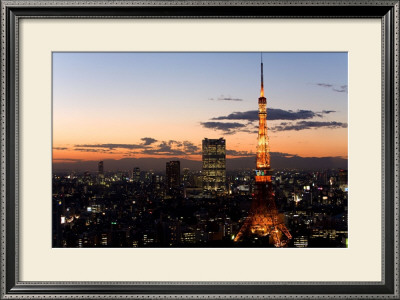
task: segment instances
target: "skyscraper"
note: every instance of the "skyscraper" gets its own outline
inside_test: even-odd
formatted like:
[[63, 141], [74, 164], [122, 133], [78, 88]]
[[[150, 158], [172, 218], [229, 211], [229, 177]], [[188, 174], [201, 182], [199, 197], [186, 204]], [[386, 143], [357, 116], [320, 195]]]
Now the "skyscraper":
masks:
[[133, 169], [132, 178], [134, 182], [139, 182], [140, 180], [140, 169], [139, 167], [136, 167]]
[[226, 143], [224, 138], [216, 139], [209, 139], [205, 138], [202, 142], [202, 161], [203, 189], [209, 191], [213, 191], [226, 192]]
[[167, 188], [170, 190], [179, 188], [180, 184], [180, 161], [171, 161], [166, 163], [166, 176]]
[[99, 161], [98, 164], [98, 173], [99, 177], [105, 176], [104, 175], [104, 165], [103, 161]]

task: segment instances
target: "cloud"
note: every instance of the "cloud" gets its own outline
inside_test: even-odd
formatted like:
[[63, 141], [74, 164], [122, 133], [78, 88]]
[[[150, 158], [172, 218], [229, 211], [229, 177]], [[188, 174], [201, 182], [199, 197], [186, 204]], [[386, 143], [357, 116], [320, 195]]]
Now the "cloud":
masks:
[[189, 155], [200, 154], [200, 148], [191, 142], [187, 141], [178, 141], [174, 140], [162, 141], [156, 144], [157, 140], [149, 137], [146, 137], [141, 139], [144, 142], [141, 144], [113, 144], [109, 143], [105, 144], [87, 144], [75, 145], [74, 151], [103, 153], [116, 154], [111, 150], [119, 149], [132, 150], [130, 151], [124, 151], [123, 156], [131, 156], [139, 154], [164, 155]]
[[166, 142], [164, 141], [160, 143], [157, 150], [164, 152], [167, 152], [171, 150], [171, 145], [173, 141]]
[[229, 150], [226, 150], [226, 155], [235, 156], [246, 157], [250, 157], [255, 156], [255, 153], [250, 152], [246, 151]]
[[281, 158], [288, 158], [299, 157], [298, 155], [292, 154], [281, 152], [270, 152], [271, 157], [274, 158], [274, 157], [276, 158], [280, 157]]
[[324, 110], [320, 113], [325, 114], [335, 113], [337, 111], [331, 110]]
[[83, 161], [83, 159], [79, 159], [65, 158], [53, 158], [53, 161], [57, 162], [55, 163], [64, 162], [79, 162]]
[[170, 146], [175, 144], [177, 147], [182, 147], [183, 144], [181, 142], [173, 140], [169, 140], [168, 142], [168, 146], [169, 144]]
[[86, 152], [99, 153], [107, 153], [112, 154], [116, 152], [110, 151], [113, 149], [96, 148], [74, 148], [74, 151]]
[[240, 98], [236, 98], [230, 97], [231, 96], [226, 97], [223, 95], [221, 95], [221, 96], [215, 99], [216, 98], [209, 98], [209, 100], [211, 100], [216, 101], [214, 100], [223, 101], [242, 101], [244, 100]]
[[236, 122], [225, 122], [227, 123], [219, 122], [202, 122], [200, 123], [203, 127], [211, 129], [224, 131], [225, 134], [232, 134], [237, 131], [246, 127], [246, 125]]
[[171, 149], [168, 151], [156, 149], [146, 149], [148, 150], [143, 150], [142, 154], [157, 155], [167, 155], [174, 156], [187, 155], [184, 151], [176, 149]]
[[99, 152], [105, 150], [103, 149], [96, 149], [88, 148], [90, 149], [82, 148], [74, 148], [74, 151], [87, 152]]
[[75, 145], [75, 147], [82, 148], [107, 148], [111, 150], [114, 149], [118, 148], [129, 149], [141, 149], [146, 148], [147, 145], [143, 144], [113, 144], [109, 143], [107, 144], [85, 144]]
[[294, 130], [296, 131], [309, 129], [316, 128], [327, 128], [331, 129], [340, 128], [347, 128], [347, 123], [338, 122], [334, 121], [330, 122], [305, 121], [301, 121], [294, 123], [290, 123], [284, 122], [279, 125], [275, 126], [270, 129], [273, 131], [285, 131]]
[[316, 83], [315, 85], [326, 88], [329, 88], [336, 92], [345, 93], [349, 92], [348, 91], [348, 86], [346, 85], [337, 86], [332, 84], [326, 83]]
[[167, 141], [163, 141], [156, 147], [158, 148], [149, 149], [145, 149], [141, 152], [142, 154], [161, 155], [186, 155], [186, 154], [182, 149], [174, 148], [173, 149], [171, 145], [176, 141], [172, 141], [166, 142]]
[[74, 147], [79, 148], [106, 148], [110, 149], [110, 150], [119, 148], [120, 149], [128, 149], [132, 150], [137, 149], [144, 149], [158, 141], [156, 139], [149, 137], [145, 137], [140, 140], [144, 142], [140, 144], [116, 144], [112, 143], [100, 144], [84, 144], [74, 145]]
[[53, 147], [53, 150], [68, 150], [68, 148], [66, 147]]
[[192, 143], [188, 141], [183, 141], [184, 151], [188, 154], [200, 154], [200, 148]]
[[170, 155], [174, 156], [181, 155], [190, 155], [201, 154], [200, 148], [192, 143], [192, 142], [187, 141], [183, 141], [183, 142], [172, 140], [168, 140], [170, 141], [163, 141], [159, 143], [156, 147], [142, 150], [140, 153], [142, 154], [161, 155]]
[[[321, 113], [314, 112], [310, 110], [297, 110], [297, 111], [269, 108], [267, 111], [268, 117], [267, 117], [269, 121], [276, 120], [293, 120], [310, 119], [316, 117], [322, 117]], [[246, 120], [252, 122], [258, 120], [258, 110], [250, 110], [252, 111], [238, 112], [234, 112], [226, 116], [221, 116], [212, 118], [211, 120]]]
[[334, 86], [332, 84], [322, 83], [316, 83], [317, 86], [325, 87], [329, 88]]
[[[200, 123], [203, 127], [222, 131], [226, 134], [232, 134], [239, 131], [244, 132], [250, 132], [254, 133], [259, 128], [250, 128], [251, 123], [258, 121], [259, 117], [258, 114], [258, 110], [249, 110], [251, 111], [238, 112], [234, 112], [226, 116], [221, 116], [212, 118], [213, 121], [228, 120], [249, 121], [247, 125], [237, 122], [202, 122]], [[291, 110], [286, 110], [274, 108], [269, 108], [267, 111], [267, 115], [268, 121], [285, 120], [293, 121], [298, 120], [305, 120], [317, 117], [322, 118], [324, 114], [334, 113], [334, 110], [324, 110], [321, 112], [316, 112], [309, 110], [299, 110], [295, 111]], [[274, 128], [277, 128], [274, 130], [302, 130], [300, 129], [285, 129], [290, 124], [282, 123]], [[316, 127], [318, 122], [310, 122], [306, 123], [299, 123], [298, 128], [303, 125], [307, 124], [312, 127]], [[334, 127], [334, 124], [330, 125]]]
[[289, 110], [276, 109], [270, 108], [267, 112], [268, 116], [268, 120], [291, 120], [310, 119], [316, 117], [321, 117], [321, 115], [317, 113], [310, 110], [299, 110], [295, 111]]
[[157, 142], [157, 140], [153, 138], [147, 137], [142, 138], [141, 139], [143, 142], [142, 146], [143, 145], [150, 145], [156, 142]]
[[[258, 120], [258, 111], [256, 110], [251, 110], [253, 111], [238, 112], [234, 112], [226, 116], [221, 116], [212, 118], [211, 120], [244, 120], [253, 121]], [[213, 122], [209, 122], [207, 123], [211, 123]]]
[[347, 85], [344, 85], [340, 86], [340, 88], [333, 88], [333, 89], [335, 92], [346, 93], [348, 92], [348, 87]]

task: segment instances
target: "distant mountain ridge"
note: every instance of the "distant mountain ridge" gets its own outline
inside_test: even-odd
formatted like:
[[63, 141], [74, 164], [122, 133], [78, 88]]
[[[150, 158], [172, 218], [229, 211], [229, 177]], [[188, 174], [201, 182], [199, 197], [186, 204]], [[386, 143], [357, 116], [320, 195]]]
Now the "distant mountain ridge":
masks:
[[[289, 156], [276, 153], [271, 153], [271, 167], [275, 169], [300, 169], [309, 170], [332, 169], [342, 168], [347, 169], [348, 160], [340, 157], [311, 157]], [[186, 159], [176, 158], [124, 158], [119, 160], [107, 159], [104, 160], [104, 171], [121, 171], [130, 170], [135, 167], [138, 167], [142, 170], [151, 170], [165, 172], [166, 162], [173, 160], [179, 160], [182, 168], [188, 168], [191, 170], [201, 170], [203, 162]], [[81, 161], [77, 162], [54, 162], [53, 167], [54, 171], [89, 171], [93, 172], [97, 170], [98, 161]], [[256, 157], [241, 157], [226, 160], [227, 171], [242, 169], [254, 169], [256, 164]]]

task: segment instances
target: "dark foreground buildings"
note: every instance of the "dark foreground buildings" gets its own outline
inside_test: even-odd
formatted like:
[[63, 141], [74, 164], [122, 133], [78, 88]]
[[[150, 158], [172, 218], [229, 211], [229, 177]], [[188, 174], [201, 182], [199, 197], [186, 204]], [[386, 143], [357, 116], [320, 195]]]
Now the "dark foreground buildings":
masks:
[[[53, 175], [53, 247], [271, 247], [268, 237], [260, 237], [238, 243], [233, 241], [249, 214], [255, 187], [254, 170], [240, 170], [227, 172], [226, 181], [226, 193], [204, 191], [200, 185], [201, 172], [185, 169], [179, 188], [174, 196], [168, 195], [168, 186], [165, 173], [142, 169], [138, 182], [131, 171], [121, 172], [104, 172], [104, 180], [98, 181], [98, 173], [58, 173]], [[347, 186], [345, 170], [304, 171], [298, 170], [276, 170], [271, 176], [271, 182], [275, 197], [276, 208], [284, 217], [286, 226], [293, 237], [287, 247], [347, 247]]]

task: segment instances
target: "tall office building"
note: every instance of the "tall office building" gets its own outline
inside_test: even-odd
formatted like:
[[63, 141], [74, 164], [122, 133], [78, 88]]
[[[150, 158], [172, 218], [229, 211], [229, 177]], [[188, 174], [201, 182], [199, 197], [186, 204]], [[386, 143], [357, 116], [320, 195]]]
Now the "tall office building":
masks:
[[133, 169], [132, 178], [134, 182], [139, 182], [140, 180], [140, 169], [139, 167], [136, 167]]
[[222, 192], [226, 191], [226, 143], [224, 138], [216, 139], [209, 139], [205, 138], [202, 142], [202, 162], [203, 184], [203, 189], [210, 191], [218, 191]]
[[171, 161], [166, 163], [166, 177], [167, 187], [169, 190], [179, 188], [180, 184], [180, 161]]
[[104, 165], [103, 161], [99, 161], [98, 164], [98, 174], [100, 177], [104, 176]]
[[185, 186], [189, 184], [189, 178], [190, 174], [189, 172], [189, 168], [183, 168], [183, 182]]
[[344, 169], [340, 169], [339, 172], [339, 185], [347, 185], [348, 183], [348, 171]]

